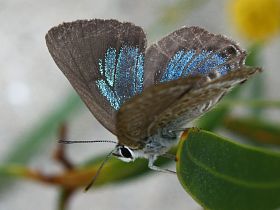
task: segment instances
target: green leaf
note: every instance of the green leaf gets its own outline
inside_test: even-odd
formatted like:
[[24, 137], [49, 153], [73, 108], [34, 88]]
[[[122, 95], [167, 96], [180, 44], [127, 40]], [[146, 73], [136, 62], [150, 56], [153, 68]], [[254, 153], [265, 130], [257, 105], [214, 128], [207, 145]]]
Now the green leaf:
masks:
[[267, 122], [258, 118], [245, 118], [227, 117], [224, 121], [223, 126], [227, 129], [235, 134], [237, 134], [244, 137], [249, 140], [267, 144], [273, 144], [280, 145], [280, 124], [276, 125], [269, 122]]
[[231, 141], [225, 138], [216, 135], [212, 133], [196, 129], [190, 129], [188, 133], [181, 138], [177, 153], [177, 174], [180, 181], [185, 190], [190, 193], [192, 197], [206, 209], [225, 210], [233, 209], [244, 210], [264, 210], [275, 209], [280, 206], [280, 155], [269, 151], [242, 145]]

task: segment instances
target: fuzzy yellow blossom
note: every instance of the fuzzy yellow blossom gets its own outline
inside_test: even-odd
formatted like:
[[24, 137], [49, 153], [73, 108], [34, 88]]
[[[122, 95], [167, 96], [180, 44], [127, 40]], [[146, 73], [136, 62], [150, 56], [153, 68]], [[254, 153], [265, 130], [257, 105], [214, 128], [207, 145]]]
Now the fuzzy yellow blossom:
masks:
[[280, 32], [280, 0], [230, 0], [229, 7], [229, 13], [234, 24], [239, 32], [247, 38], [254, 41], [264, 41], [274, 36]]

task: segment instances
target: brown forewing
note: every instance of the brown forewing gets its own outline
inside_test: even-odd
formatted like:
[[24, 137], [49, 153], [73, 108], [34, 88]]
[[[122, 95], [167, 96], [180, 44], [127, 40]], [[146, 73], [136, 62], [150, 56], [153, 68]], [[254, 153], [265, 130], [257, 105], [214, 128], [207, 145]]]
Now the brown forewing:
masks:
[[92, 20], [80, 20], [68, 23], [64, 23], [49, 30], [45, 37], [48, 49], [54, 60], [58, 66], [65, 75], [95, 117], [109, 130], [116, 135], [115, 120], [115, 116], [116, 110], [110, 106], [108, 102], [98, 89], [95, 81], [102, 78], [98, 70], [98, 60], [104, 58], [106, 50], [110, 47], [116, 48], [118, 52], [123, 44], [139, 47], [140, 51], [144, 53], [146, 45], [146, 38], [142, 28], [129, 23], [122, 23], [115, 20], [108, 20], [94, 19]]
[[176, 130], [176, 129], [198, 117], [210, 109], [234, 86], [245, 81], [254, 74], [261, 71], [259, 68], [243, 67], [239, 69], [231, 72], [224, 76], [209, 82], [204, 79], [206, 78], [194, 77], [190, 77], [153, 86], [144, 90], [142, 94], [135, 97], [123, 104], [123, 105], [117, 115], [117, 135], [121, 144], [128, 145], [136, 148], [141, 147], [145, 141], [146, 137], [151, 136], [163, 128]]
[[137, 148], [141, 147], [144, 142], [145, 138], [152, 134], [149, 130], [154, 121], [158, 117], [166, 110], [177, 102], [182, 96], [186, 94], [191, 90], [206, 81], [200, 76], [194, 77], [184, 78], [152, 86], [146, 89], [140, 94], [135, 96], [131, 99], [125, 102], [121, 107], [117, 114], [117, 119], [116, 123], [117, 130], [117, 134], [120, 144], [128, 145], [132, 148]]

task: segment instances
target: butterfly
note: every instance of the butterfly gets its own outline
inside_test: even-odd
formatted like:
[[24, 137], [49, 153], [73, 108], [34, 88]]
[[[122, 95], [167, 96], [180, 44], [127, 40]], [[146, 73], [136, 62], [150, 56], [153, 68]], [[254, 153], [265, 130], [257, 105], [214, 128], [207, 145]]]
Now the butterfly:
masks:
[[142, 28], [131, 23], [112, 20], [93, 19], [91, 20], [80, 20], [62, 24], [49, 30], [45, 37], [48, 49], [56, 64], [64, 74], [92, 113], [103, 126], [117, 136], [118, 142], [111, 153], [124, 161], [132, 161], [140, 157], [148, 158], [148, 168], [165, 172], [169, 170], [158, 168], [154, 163], [158, 156], [163, 155], [177, 142], [181, 131], [187, 124], [211, 109], [233, 87], [244, 82], [253, 75], [261, 71], [260, 68], [249, 67], [244, 65], [246, 54], [235, 42], [221, 35], [215, 35], [199, 27], [183, 27], [173, 32], [147, 48], [146, 36]]

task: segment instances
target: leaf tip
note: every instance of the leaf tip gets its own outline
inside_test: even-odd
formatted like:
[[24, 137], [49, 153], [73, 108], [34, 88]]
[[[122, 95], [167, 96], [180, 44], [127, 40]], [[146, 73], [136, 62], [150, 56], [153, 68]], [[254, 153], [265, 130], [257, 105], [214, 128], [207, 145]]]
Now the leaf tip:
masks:
[[187, 128], [182, 134], [180, 140], [182, 140], [182, 141], [187, 139], [190, 133], [193, 132], [200, 132], [200, 128], [194, 127], [190, 128]]

